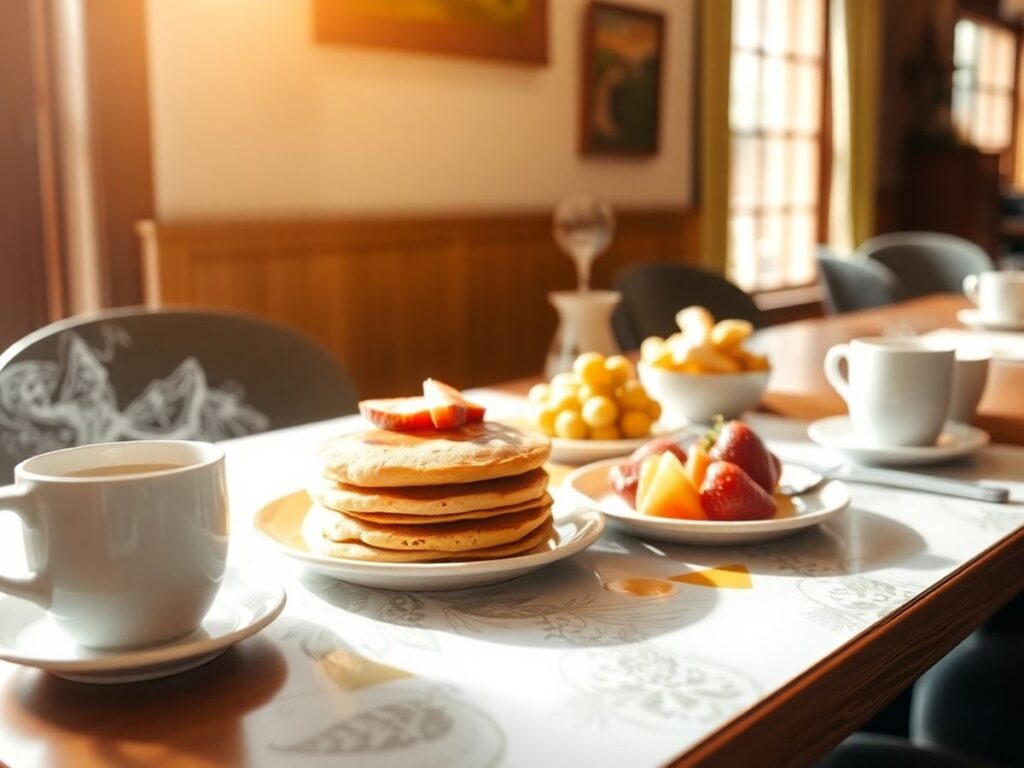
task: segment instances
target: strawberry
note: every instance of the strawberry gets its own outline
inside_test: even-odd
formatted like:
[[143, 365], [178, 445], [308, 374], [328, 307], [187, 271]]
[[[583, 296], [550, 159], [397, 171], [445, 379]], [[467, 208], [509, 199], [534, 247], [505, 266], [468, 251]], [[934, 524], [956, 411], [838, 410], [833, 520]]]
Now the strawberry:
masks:
[[647, 442], [635, 450], [626, 461], [614, 467], [611, 471], [611, 483], [614, 490], [633, 507], [636, 503], [636, 495], [639, 479], [641, 465], [647, 456], [658, 455], [671, 450], [684, 464], [687, 459], [686, 453], [682, 447], [670, 439], [666, 438], [659, 438]]
[[712, 460], [730, 462], [739, 466], [762, 488], [770, 494], [774, 491], [778, 481], [780, 472], [775, 458], [768, 450], [760, 438], [748, 424], [734, 420], [723, 424], [719, 422], [708, 438], [713, 441], [708, 453]]
[[369, 421], [379, 428], [394, 431], [405, 431], [430, 428], [434, 426], [431, 416], [431, 411], [425, 399], [420, 397], [374, 399], [359, 401], [359, 412]]
[[714, 461], [708, 466], [700, 492], [701, 506], [708, 519], [721, 521], [758, 520], [772, 518], [776, 512], [776, 506], [773, 498], [738, 465], [725, 461]]
[[485, 414], [485, 407], [468, 400], [455, 388], [443, 382], [428, 377], [423, 383], [423, 391], [425, 399], [432, 404], [441, 405], [452, 404], [464, 409], [465, 415], [464, 423], [482, 422]]

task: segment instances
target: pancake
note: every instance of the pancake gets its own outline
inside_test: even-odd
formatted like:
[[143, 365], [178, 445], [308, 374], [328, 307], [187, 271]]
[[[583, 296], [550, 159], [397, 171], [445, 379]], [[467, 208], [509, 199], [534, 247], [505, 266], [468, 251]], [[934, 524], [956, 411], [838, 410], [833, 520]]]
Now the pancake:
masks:
[[446, 523], [417, 525], [392, 525], [366, 522], [314, 505], [306, 515], [314, 519], [324, 538], [336, 542], [358, 542], [382, 549], [406, 551], [437, 551], [454, 552], [490, 548], [518, 541], [550, 519], [550, 506], [538, 507], [482, 520], [469, 520]]
[[368, 488], [442, 485], [460, 483], [470, 483], [523, 474], [541, 466], [550, 454], [550, 441], [543, 436], [525, 433], [502, 423], [490, 421], [466, 425], [452, 430], [428, 430], [398, 432], [376, 429], [340, 436], [326, 441], [318, 451], [325, 477], [347, 484]]
[[449, 516], [455, 514], [476, 512], [514, 505], [539, 499], [544, 495], [548, 484], [548, 474], [542, 469], [535, 469], [522, 474], [469, 483], [387, 488], [365, 488], [326, 479], [318, 479], [309, 490], [310, 496], [323, 507], [349, 513], [382, 513], [415, 516]]
[[313, 528], [310, 524], [312, 517], [308, 515], [303, 526], [303, 536], [311, 552], [336, 558], [387, 563], [421, 563], [441, 561], [463, 561], [497, 559], [547, 550], [556, 535], [552, 523], [547, 521], [519, 541], [489, 548], [459, 552], [427, 551], [422, 550], [404, 551], [383, 549], [356, 542], [333, 542], [323, 536], [318, 528]]
[[417, 525], [450, 522], [461, 520], [480, 520], [542, 506], [550, 506], [553, 502], [551, 496], [546, 493], [538, 499], [534, 499], [517, 504], [497, 508], [425, 517], [420, 515], [411, 515], [380, 513], [364, 513], [341, 510], [346, 516], [372, 523], [379, 523], [397, 525]]

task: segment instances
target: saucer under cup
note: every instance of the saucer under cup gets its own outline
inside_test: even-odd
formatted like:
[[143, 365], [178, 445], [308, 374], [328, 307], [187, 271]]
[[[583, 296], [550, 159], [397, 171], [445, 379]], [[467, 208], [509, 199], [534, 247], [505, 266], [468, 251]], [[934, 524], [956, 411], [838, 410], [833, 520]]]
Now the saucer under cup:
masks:
[[0, 597], [0, 659], [25, 666], [35, 667], [76, 682], [101, 683], [128, 683], [160, 678], [189, 670], [213, 660], [233, 645], [263, 629], [279, 615], [285, 603], [285, 593], [280, 584], [261, 577], [257, 572], [228, 567], [220, 591], [198, 628], [188, 635], [172, 642], [139, 648], [102, 650], [82, 647], [57, 625], [43, 609], [30, 602], [15, 598]]

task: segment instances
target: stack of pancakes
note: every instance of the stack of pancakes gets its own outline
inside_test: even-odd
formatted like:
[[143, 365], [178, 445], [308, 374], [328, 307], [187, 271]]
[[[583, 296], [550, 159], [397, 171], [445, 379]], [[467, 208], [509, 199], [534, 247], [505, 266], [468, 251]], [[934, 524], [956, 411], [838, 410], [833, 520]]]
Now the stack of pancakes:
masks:
[[552, 535], [551, 508], [547, 473], [541, 468], [550, 453], [550, 442], [496, 422], [483, 422], [452, 429], [396, 432], [377, 429], [333, 438], [318, 451], [323, 473], [308, 490], [314, 502], [304, 520], [303, 536], [311, 551], [336, 557], [383, 562], [413, 562], [490, 559], [515, 555], [546, 546]]

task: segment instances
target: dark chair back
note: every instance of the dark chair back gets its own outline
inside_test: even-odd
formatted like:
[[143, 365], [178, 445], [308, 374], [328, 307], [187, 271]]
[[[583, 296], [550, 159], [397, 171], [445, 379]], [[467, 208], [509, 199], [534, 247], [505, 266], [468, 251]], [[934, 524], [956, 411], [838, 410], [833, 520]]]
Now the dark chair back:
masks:
[[889, 270], [877, 262], [854, 255], [847, 258], [839, 258], [819, 249], [817, 258], [819, 281], [823, 289], [825, 307], [828, 315], [887, 305], [900, 300], [904, 294], [898, 278]]
[[980, 247], [969, 241], [949, 234], [930, 232], [905, 232], [881, 235], [865, 242], [857, 250], [858, 255], [871, 259], [888, 268], [899, 280], [908, 298], [937, 293], [961, 293], [963, 279], [968, 275], [993, 269], [993, 261]]
[[622, 293], [623, 298], [613, 317], [613, 324], [618, 342], [623, 349], [637, 349], [644, 338], [652, 335], [665, 337], [678, 330], [674, 315], [682, 308], [692, 305], [703, 305], [718, 319], [733, 318], [749, 320], [756, 328], [764, 325], [763, 315], [751, 298], [739, 288], [721, 276], [696, 267], [670, 262], [649, 262], [625, 269], [614, 278], [613, 287]]
[[17, 461], [53, 449], [97, 442], [150, 438], [220, 440], [350, 413], [356, 409], [355, 389], [347, 374], [316, 344], [294, 331], [257, 318], [225, 312], [128, 308], [71, 318], [51, 324], [23, 338], [0, 355], [0, 477], [9, 478]]

